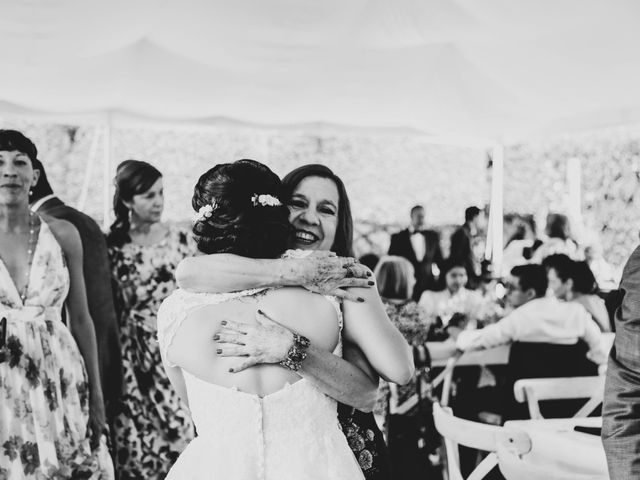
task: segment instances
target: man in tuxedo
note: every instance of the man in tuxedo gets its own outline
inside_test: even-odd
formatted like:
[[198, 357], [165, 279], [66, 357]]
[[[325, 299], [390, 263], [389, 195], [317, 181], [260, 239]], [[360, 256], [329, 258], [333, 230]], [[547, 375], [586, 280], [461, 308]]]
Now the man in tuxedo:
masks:
[[34, 160], [34, 168], [41, 172], [37, 185], [33, 187], [30, 199], [31, 209], [46, 219], [47, 216], [66, 220], [73, 224], [80, 234], [83, 252], [83, 267], [89, 311], [94, 323], [97, 343], [102, 387], [107, 415], [111, 417], [122, 392], [123, 372], [118, 327], [111, 285], [111, 277], [106, 242], [103, 234], [98, 225], [92, 218], [72, 207], [68, 206], [55, 195], [48, 181], [44, 168], [39, 160]]
[[438, 232], [424, 229], [425, 223], [425, 209], [420, 205], [416, 205], [411, 210], [411, 224], [408, 228], [392, 235], [388, 254], [401, 256], [409, 260], [414, 265], [416, 281], [413, 293], [414, 300], [418, 301], [424, 290], [436, 290], [438, 286], [438, 274], [443, 261]]
[[482, 211], [478, 207], [472, 206], [465, 209], [465, 223], [461, 226], [452, 234], [450, 242], [450, 257], [455, 259], [464, 261], [468, 276], [468, 288], [473, 289], [478, 287], [480, 280], [480, 273], [481, 259], [476, 258], [473, 248], [473, 239], [477, 236], [483, 225], [484, 216]]
[[640, 246], [634, 251], [624, 267], [620, 287], [621, 304], [617, 309], [615, 315], [615, 341], [610, 353], [606, 377], [605, 392], [602, 412], [603, 420], [602, 437], [611, 480], [628, 480], [640, 478]]

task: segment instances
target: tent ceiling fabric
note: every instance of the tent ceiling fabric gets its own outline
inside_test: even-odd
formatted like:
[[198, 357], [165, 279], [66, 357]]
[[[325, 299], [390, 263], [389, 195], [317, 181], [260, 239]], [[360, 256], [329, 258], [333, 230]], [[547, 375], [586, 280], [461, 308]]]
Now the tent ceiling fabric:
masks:
[[209, 122], [217, 116], [270, 125], [323, 122], [364, 127], [408, 127], [439, 135], [445, 134], [502, 141], [537, 135], [640, 122], [640, 3], [635, 0], [291, 0], [155, 0], [25, 0], [17, 2], [3, 0], [0, 21], [0, 61], [4, 68], [0, 81], [0, 111], [89, 115], [116, 112], [165, 121]]

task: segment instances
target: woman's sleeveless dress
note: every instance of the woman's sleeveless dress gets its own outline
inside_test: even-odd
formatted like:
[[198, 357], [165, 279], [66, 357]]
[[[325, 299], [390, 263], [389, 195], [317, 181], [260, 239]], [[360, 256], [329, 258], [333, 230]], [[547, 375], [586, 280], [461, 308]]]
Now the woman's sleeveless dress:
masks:
[[[221, 478], [239, 480], [350, 480], [365, 479], [338, 423], [335, 401], [324, 394], [304, 378], [264, 397], [205, 382], [183, 370], [191, 412], [198, 434], [181, 455], [169, 473], [168, 480]], [[193, 293], [177, 290], [163, 303], [158, 316], [158, 337], [161, 349], [165, 354], [175, 334], [188, 314], [195, 309], [258, 293], [262, 289], [226, 294], [211, 294]], [[338, 304], [333, 301], [341, 326], [342, 318]], [[341, 341], [334, 352], [341, 355]]]
[[61, 248], [46, 223], [42, 221], [29, 276], [27, 295], [24, 304], [5, 265], [0, 260], [0, 318], [7, 318], [5, 357], [0, 363], [0, 479], [108, 479], [113, 478], [113, 466], [104, 441], [97, 452], [91, 452], [88, 427], [89, 413], [89, 386], [82, 356], [74, 339], [62, 320], [61, 312], [69, 289], [69, 275]]

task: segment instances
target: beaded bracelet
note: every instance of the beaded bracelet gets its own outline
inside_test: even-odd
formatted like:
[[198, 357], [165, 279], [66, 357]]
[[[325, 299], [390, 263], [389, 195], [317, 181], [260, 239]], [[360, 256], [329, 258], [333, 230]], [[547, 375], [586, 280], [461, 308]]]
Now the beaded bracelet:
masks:
[[301, 368], [301, 364], [307, 355], [307, 350], [310, 344], [309, 339], [299, 334], [293, 333], [293, 344], [290, 348], [285, 359], [279, 362], [279, 364], [293, 371], [297, 371]]

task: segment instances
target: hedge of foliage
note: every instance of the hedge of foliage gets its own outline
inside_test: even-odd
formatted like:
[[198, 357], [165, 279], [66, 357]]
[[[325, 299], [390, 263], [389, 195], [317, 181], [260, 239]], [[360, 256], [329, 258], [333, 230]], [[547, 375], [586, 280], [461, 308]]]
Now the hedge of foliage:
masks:
[[[464, 208], [469, 205], [484, 205], [490, 200], [490, 176], [486, 152], [479, 149], [433, 144], [425, 135], [391, 132], [382, 134], [353, 130], [342, 132], [334, 128], [276, 129], [231, 126], [202, 129], [114, 129], [111, 136], [112, 164], [105, 169], [105, 131], [89, 125], [78, 127], [4, 120], [2, 128], [19, 128], [35, 141], [54, 188], [69, 204], [78, 205], [84, 189], [86, 197], [83, 209], [99, 221], [103, 221], [105, 199], [110, 200], [111, 191], [105, 191], [119, 161], [129, 158], [143, 159], [154, 164], [164, 173], [166, 198], [165, 218], [182, 222], [191, 216], [190, 197], [195, 180], [206, 169], [215, 164], [241, 158], [253, 158], [264, 162], [281, 175], [304, 163], [324, 163], [343, 178], [350, 194], [356, 225], [356, 251], [360, 254], [370, 251], [381, 253], [387, 249], [389, 234], [407, 224], [409, 208], [418, 202], [426, 206], [428, 224], [440, 227], [462, 223]], [[569, 158], [579, 158], [582, 165], [582, 210], [585, 229], [576, 224], [578, 240], [584, 242], [600, 236], [607, 260], [617, 265], [623, 262], [637, 242], [640, 212], [636, 186], [640, 177], [640, 131], [627, 128], [508, 146], [505, 153], [505, 212], [535, 213], [540, 220], [549, 211], [567, 211], [566, 163]]]

